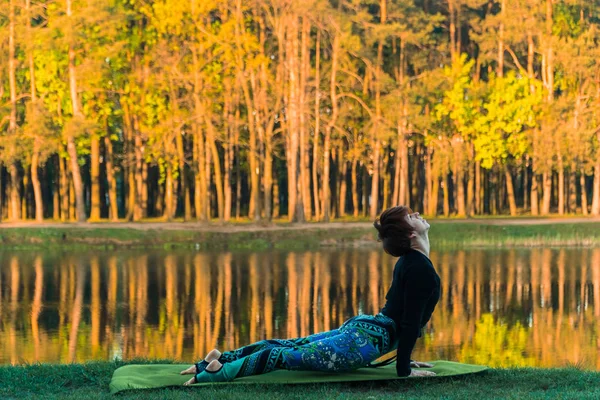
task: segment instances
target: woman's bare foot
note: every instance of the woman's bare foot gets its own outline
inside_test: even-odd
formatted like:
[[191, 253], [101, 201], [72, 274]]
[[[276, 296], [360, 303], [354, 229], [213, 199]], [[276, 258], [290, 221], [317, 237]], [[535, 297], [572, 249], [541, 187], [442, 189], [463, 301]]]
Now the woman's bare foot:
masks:
[[187, 386], [191, 385], [195, 383], [196, 383], [196, 379], [195, 376], [190, 379], [190, 380], [187, 381], [182, 385]]
[[[214, 360], [218, 360], [221, 355], [220, 351], [216, 349], [212, 349], [207, 355], [204, 360], [205, 361], [209, 363]], [[196, 365], [194, 365], [185, 370], [180, 372], [181, 375], [192, 374], [196, 375], [194, 374], [198, 373]]]

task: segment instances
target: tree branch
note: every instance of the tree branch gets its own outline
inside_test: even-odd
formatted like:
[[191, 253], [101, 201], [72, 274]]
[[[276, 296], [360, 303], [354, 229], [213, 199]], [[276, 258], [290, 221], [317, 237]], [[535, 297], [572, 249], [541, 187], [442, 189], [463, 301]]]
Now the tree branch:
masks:
[[344, 97], [349, 97], [357, 101], [364, 109], [369, 115], [372, 119], [373, 113], [365, 102], [357, 96], [351, 93], [341, 93], [336, 96], [338, 99]]
[[509, 52], [513, 61], [519, 70], [519, 72], [524, 73], [522, 74], [527, 75], [527, 71], [520, 63], [516, 55], [512, 49], [507, 45], [505, 45], [505, 50]]

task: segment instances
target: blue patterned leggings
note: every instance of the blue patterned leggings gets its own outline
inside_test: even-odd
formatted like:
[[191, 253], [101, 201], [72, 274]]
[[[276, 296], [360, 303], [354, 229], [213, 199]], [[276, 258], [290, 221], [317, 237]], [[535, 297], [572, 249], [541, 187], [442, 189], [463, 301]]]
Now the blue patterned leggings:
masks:
[[196, 364], [199, 372], [196, 376], [197, 382], [227, 381], [242, 377], [267, 373], [277, 369], [323, 371], [333, 372], [354, 370], [365, 366], [376, 359], [394, 349], [395, 322], [382, 314], [356, 316], [344, 322], [340, 328], [295, 339], [277, 339], [265, 340], [231, 351], [223, 353], [219, 359], [223, 366], [218, 372], [205, 371], [206, 361]]

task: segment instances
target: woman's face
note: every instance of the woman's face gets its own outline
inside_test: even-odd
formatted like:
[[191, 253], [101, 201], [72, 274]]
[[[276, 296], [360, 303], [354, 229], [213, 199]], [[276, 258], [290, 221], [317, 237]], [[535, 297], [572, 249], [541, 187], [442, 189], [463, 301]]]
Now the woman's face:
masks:
[[422, 218], [418, 212], [414, 212], [416, 213], [411, 213], [406, 216], [407, 219], [409, 223], [413, 228], [415, 232], [419, 235], [425, 233], [429, 230], [430, 226], [428, 222], [424, 219]]

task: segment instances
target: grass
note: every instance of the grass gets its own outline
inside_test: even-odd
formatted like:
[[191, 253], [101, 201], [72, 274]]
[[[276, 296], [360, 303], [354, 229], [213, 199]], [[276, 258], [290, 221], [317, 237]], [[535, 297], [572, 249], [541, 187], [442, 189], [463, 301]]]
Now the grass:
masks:
[[83, 248], [114, 248], [118, 247], [133, 248], [191, 248], [211, 250], [229, 249], [233, 250], [246, 249], [256, 250], [275, 249], [300, 249], [315, 248], [328, 243], [340, 245], [359, 240], [374, 240], [373, 229], [352, 228], [345, 230], [312, 229], [308, 232], [303, 230], [219, 232], [203, 231], [189, 229], [175, 230], [116, 228], [104, 228], [100, 226], [92, 228], [70, 227], [66, 226], [49, 228], [39, 227], [11, 228], [0, 228], [0, 243], [4, 249], [41, 249], [59, 246], [64, 249]]
[[[193, 397], [227, 399], [246, 399], [250, 398], [271, 399], [384, 399], [388, 398], [425, 399], [487, 399], [491, 398], [514, 399], [600, 399], [600, 373], [572, 368], [562, 369], [493, 369], [484, 374], [455, 378], [443, 378], [365, 383], [337, 384], [281, 385], [238, 385], [196, 388], [169, 388], [157, 390], [129, 391], [113, 396], [109, 394], [108, 384], [114, 370], [126, 363], [117, 361], [113, 362], [94, 362], [83, 364], [56, 365], [0, 366], [0, 398], [5, 400], [38, 398], [51, 399], [141, 399], [145, 400], [162, 399], [186, 399]], [[130, 363], [151, 363], [150, 361], [138, 360]]]
[[[86, 227], [72, 226], [47, 227], [39, 226], [0, 228], [0, 244], [4, 250], [27, 250], [52, 248], [71, 249], [106, 248], [161, 248], [165, 249], [186, 248], [209, 250], [257, 250], [280, 249], [291, 250], [314, 249], [326, 246], [346, 247], [351, 246], [379, 246], [376, 241], [375, 231], [368, 223], [361, 227], [344, 227], [330, 228], [324, 225], [316, 225], [306, 229], [287, 229], [283, 225], [281, 230], [238, 231], [179, 229], [136, 229], [125, 227], [106, 227], [99, 224]], [[562, 223], [542, 225], [507, 225], [489, 224], [484, 220], [468, 223], [457, 221], [436, 224], [433, 220], [430, 238], [436, 248], [566, 246], [600, 246], [600, 222], [578, 223]]]

